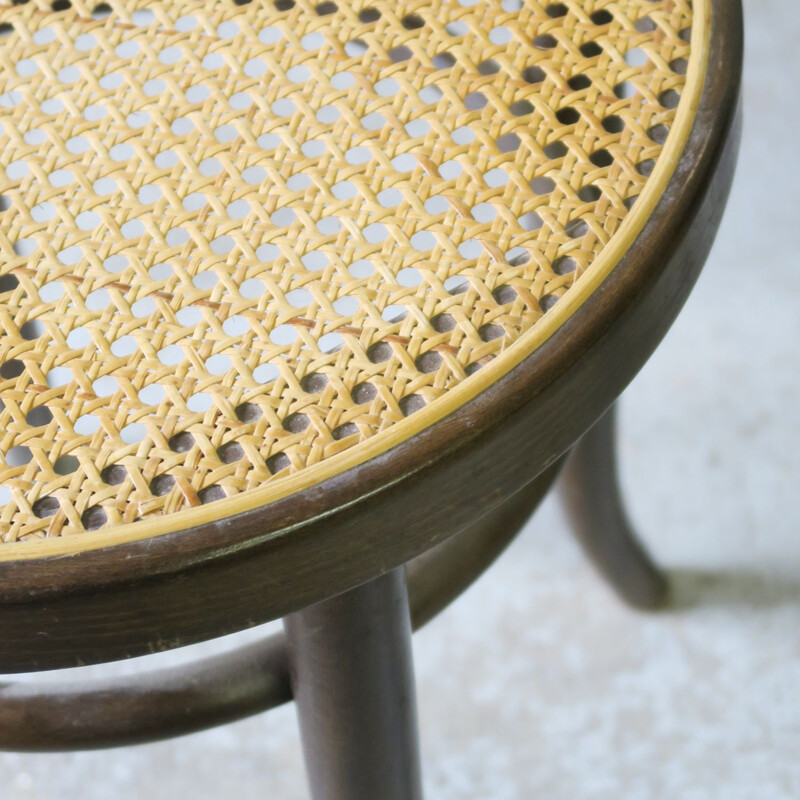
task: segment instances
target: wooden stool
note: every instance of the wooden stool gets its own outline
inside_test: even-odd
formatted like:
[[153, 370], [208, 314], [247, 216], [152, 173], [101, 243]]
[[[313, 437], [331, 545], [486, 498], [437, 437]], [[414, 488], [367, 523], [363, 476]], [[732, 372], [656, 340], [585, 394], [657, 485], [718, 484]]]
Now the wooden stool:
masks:
[[563, 484], [581, 542], [624, 599], [645, 608], [663, 601], [665, 582], [629, 533], [616, 486], [611, 406], [670, 326], [707, 256], [730, 186], [737, 144], [742, 21], [738, 0], [422, 0], [399, 6], [384, 0], [109, 0], [17, 0], [0, 8], [0, 423], [0, 672], [36, 671], [114, 660], [174, 648], [284, 617], [286, 634], [194, 666], [86, 687], [5, 683], [0, 690], [0, 747], [25, 750], [91, 748], [158, 739], [217, 725], [295, 699], [315, 800], [411, 800], [421, 797], [410, 635], [465, 588], [511, 540], [550, 487], [571, 447]]

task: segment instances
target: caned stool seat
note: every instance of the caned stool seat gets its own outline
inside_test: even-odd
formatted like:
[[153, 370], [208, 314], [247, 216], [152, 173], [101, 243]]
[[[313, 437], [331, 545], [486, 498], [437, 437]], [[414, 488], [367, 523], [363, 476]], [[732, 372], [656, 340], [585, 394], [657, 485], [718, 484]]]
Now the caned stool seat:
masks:
[[707, 25], [687, 0], [673, 2], [416, 4], [282, 2], [46, 4], [34, 0], [2, 10], [4, 68], [0, 93], [3, 215], [2, 262], [2, 541], [2, 558], [70, 552], [152, 537], [253, 509], [336, 476], [430, 426], [495, 382], [550, 337], [614, 267], [653, 211], [684, 147], [705, 72]]
[[684, 301], [713, 238], [733, 169], [739, 55], [739, 6], [719, 0], [428, 0], [399, 4], [378, 0], [110, 0], [29, 0], [0, 9], [0, 671], [31, 670], [108, 660], [186, 644], [296, 612], [408, 563], [497, 509], [556, 462], [598, 419], [649, 355]]

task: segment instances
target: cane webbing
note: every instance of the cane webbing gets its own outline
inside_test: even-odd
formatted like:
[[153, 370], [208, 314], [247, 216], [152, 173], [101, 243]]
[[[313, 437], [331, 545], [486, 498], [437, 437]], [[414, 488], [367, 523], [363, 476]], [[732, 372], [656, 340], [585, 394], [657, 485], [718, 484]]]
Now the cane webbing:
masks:
[[0, 7], [0, 531], [3, 541], [62, 536], [168, 514], [221, 500], [281, 482], [369, 441], [445, 396], [534, 330], [607, 248], [657, 166], [686, 82], [693, 12], [689, 0], [510, 0], [389, 2], [385, 0], [171, 0], [162, 2], [33, 0]]

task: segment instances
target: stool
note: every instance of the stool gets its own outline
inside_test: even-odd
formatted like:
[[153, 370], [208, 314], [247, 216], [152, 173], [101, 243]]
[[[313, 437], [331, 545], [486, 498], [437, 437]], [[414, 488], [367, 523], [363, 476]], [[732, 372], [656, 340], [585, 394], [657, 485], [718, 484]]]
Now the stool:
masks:
[[9, 682], [0, 687], [0, 747], [23, 750], [79, 749], [148, 741], [207, 728], [295, 700], [314, 800], [413, 800], [421, 796], [410, 635], [464, 590], [503, 550], [552, 486], [571, 449], [560, 481], [580, 542], [623, 599], [645, 609], [662, 603], [667, 583], [630, 532], [618, 493], [613, 448], [613, 404], [673, 322], [708, 254], [730, 186], [738, 143], [742, 13], [737, 0], [418, 0], [398, 6], [385, 0], [109, 0], [19, 0], [0, 8], [0, 423], [0, 673], [29, 672], [111, 661], [187, 645], [281, 618], [286, 632], [227, 655], [133, 679], [47, 688]]

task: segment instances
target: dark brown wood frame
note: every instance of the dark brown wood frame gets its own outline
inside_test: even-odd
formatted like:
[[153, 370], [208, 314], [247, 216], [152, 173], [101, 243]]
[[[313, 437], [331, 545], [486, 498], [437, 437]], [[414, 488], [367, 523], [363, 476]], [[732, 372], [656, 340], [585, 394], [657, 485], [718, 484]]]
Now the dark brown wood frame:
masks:
[[[81, 682], [41, 686], [30, 682], [0, 684], [0, 750], [33, 751], [38, 752], [94, 749], [142, 743], [191, 733], [230, 722], [274, 708], [293, 699], [286, 637], [276, 634], [237, 650], [190, 664], [139, 675], [95, 681], [89, 686]], [[559, 461], [504, 504], [464, 530], [406, 565], [410, 619], [414, 630], [421, 628], [471, 584], [503, 551], [549, 491], [563, 463]]]
[[288, 643], [289, 659], [311, 796], [315, 800], [423, 800], [411, 639], [411, 622], [403, 568], [397, 568], [363, 585], [288, 616], [284, 622]]
[[143, 541], [75, 555], [0, 563], [0, 672], [31, 671], [113, 660], [189, 644], [282, 617], [380, 576], [438, 545], [496, 507], [550, 466], [601, 416], [645, 362], [681, 308], [710, 250], [732, 179], [739, 129], [737, 113], [742, 49], [741, 12], [738, 0], [714, 0], [709, 70], [693, 128], [679, 164], [654, 214], [621, 262], [593, 295], [545, 344], [495, 384], [450, 415], [394, 449], [314, 487], [235, 517]]

